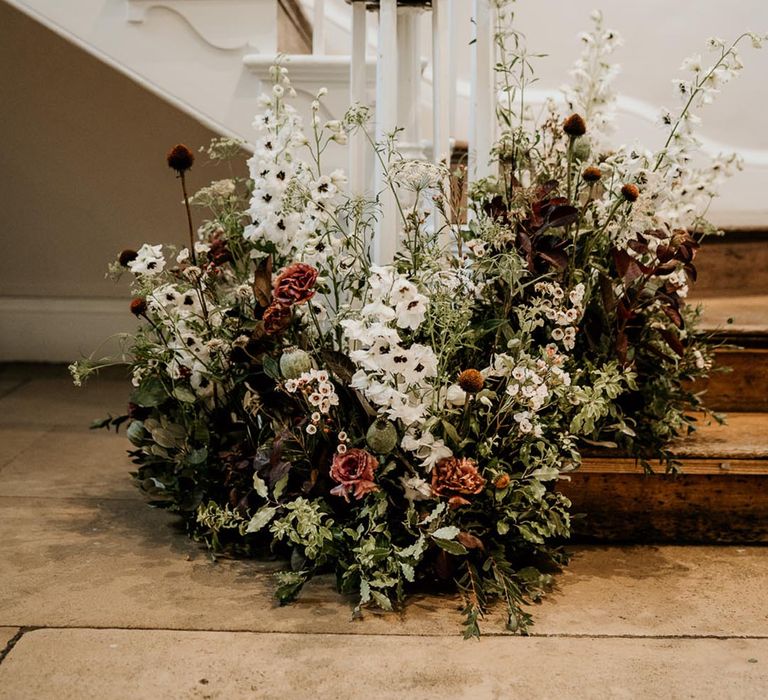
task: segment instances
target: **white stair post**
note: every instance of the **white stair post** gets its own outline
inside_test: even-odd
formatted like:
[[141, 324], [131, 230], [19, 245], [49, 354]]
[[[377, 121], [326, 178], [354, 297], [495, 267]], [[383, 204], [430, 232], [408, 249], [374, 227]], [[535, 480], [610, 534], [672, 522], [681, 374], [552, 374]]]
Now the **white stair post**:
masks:
[[401, 154], [407, 159], [424, 159], [424, 153], [420, 140], [419, 120], [421, 105], [421, 89], [420, 22], [422, 9], [415, 7], [402, 7], [398, 10], [397, 25], [398, 84], [398, 110], [397, 125], [400, 129], [398, 146]]
[[491, 174], [490, 159], [490, 152], [494, 137], [495, 126], [494, 103], [494, 25], [490, 0], [473, 0], [473, 10], [475, 34], [471, 52], [470, 134], [469, 143], [469, 182], [478, 180]]
[[433, 0], [432, 11], [432, 45], [433, 101], [433, 160], [436, 165], [444, 162], [446, 166], [450, 167], [450, 157], [451, 91], [450, 86], [451, 78], [449, 60], [450, 52], [449, 13], [452, 8], [449, 0]]
[[314, 0], [313, 16], [312, 55], [323, 55], [325, 52], [325, 0]]
[[[358, 0], [352, 3], [352, 38], [350, 69], [350, 104], [367, 104], [367, 65], [366, 2]], [[350, 136], [348, 147], [349, 151], [349, 186], [352, 194], [359, 196], [365, 192], [366, 186], [366, 139], [362, 127]]]
[[[380, 144], [384, 143], [397, 126], [398, 106], [398, 81], [397, 0], [380, 0], [376, 73], [376, 141]], [[386, 179], [386, 152], [376, 158], [375, 169], [375, 190], [380, 199], [381, 204], [380, 217], [375, 228], [373, 244], [373, 257], [377, 264], [384, 265], [389, 264], [393, 261], [396, 250], [399, 225], [397, 206], [394, 196]]]

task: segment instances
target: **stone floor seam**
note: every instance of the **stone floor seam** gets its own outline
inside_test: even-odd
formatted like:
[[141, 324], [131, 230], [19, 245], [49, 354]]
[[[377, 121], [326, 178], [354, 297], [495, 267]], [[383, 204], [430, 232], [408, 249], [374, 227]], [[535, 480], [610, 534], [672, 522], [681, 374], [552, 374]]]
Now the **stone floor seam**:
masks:
[[[183, 627], [150, 627], [142, 626], [46, 625], [22, 626], [15, 624], [0, 622], [1, 627], [20, 627], [19, 639], [23, 632], [38, 630], [84, 630], [158, 632], [233, 634], [304, 636], [368, 637], [444, 639], [457, 638], [458, 634], [431, 634], [364, 632], [351, 633], [347, 632], [331, 631], [320, 632], [273, 629], [259, 630], [245, 628], [235, 629], [226, 629]], [[548, 633], [520, 635], [491, 631], [483, 633], [483, 637], [518, 639], [581, 639], [590, 640], [595, 639], [658, 640], [713, 640], [717, 641], [744, 640], [768, 640], [768, 635], [665, 634]]]
[[14, 647], [27, 632], [37, 629], [39, 627], [27, 627], [21, 626], [13, 637], [9, 640], [5, 646], [0, 652], [0, 664], [2, 664], [5, 659]]

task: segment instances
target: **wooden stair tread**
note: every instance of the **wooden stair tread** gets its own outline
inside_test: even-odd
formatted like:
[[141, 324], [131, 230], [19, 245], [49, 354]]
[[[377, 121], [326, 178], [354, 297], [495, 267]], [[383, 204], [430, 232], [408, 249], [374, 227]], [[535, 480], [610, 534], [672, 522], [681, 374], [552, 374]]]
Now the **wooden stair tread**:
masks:
[[701, 328], [705, 331], [734, 336], [749, 335], [765, 335], [768, 341], [768, 295], [754, 294], [755, 295], [711, 297], [699, 300], [703, 307]]
[[[696, 432], [672, 445], [672, 453], [683, 463], [682, 472], [692, 474], [731, 474], [768, 475], [768, 413], [743, 413], [728, 413], [726, 425], [705, 422], [704, 416]], [[584, 473], [619, 474], [642, 473], [643, 469], [635, 459], [624, 456], [606, 453], [585, 457], [578, 472]]]

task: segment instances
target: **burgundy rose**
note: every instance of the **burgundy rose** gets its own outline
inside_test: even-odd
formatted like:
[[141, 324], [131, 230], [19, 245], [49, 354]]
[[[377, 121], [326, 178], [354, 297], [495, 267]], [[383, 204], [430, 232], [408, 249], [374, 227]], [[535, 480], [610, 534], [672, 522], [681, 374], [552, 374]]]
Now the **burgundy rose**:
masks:
[[373, 482], [374, 472], [379, 464], [377, 459], [372, 455], [364, 450], [353, 447], [342, 454], [337, 453], [334, 457], [330, 471], [331, 478], [340, 483], [330, 491], [334, 495], [342, 496], [348, 501], [350, 492], [354, 494], [355, 499], [359, 499], [369, 493], [378, 491], [379, 487]]
[[484, 488], [486, 481], [479, 473], [476, 462], [469, 458], [462, 458], [450, 457], [439, 460], [435, 465], [432, 472], [432, 481], [431, 486], [434, 494], [449, 497], [449, 504], [453, 507], [470, 504], [468, 500], [461, 495], [468, 495], [479, 494]]
[[303, 304], [315, 295], [314, 285], [318, 275], [318, 271], [310, 265], [303, 263], [294, 263], [283, 270], [277, 278], [274, 285], [273, 301], [285, 305]]
[[291, 320], [291, 307], [276, 303], [272, 303], [266, 310], [263, 316], [264, 330], [269, 335], [273, 335], [279, 333], [287, 328]]
[[232, 255], [227, 245], [227, 243], [222, 237], [214, 237], [210, 243], [209, 257], [215, 265], [220, 266], [233, 260]]

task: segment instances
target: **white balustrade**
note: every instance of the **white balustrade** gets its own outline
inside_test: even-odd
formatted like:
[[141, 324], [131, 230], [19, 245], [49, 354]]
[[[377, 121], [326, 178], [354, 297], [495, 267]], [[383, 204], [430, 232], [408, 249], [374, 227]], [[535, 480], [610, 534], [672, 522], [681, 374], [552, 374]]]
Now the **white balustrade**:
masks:
[[[376, 84], [375, 139], [382, 148], [394, 130], [399, 127], [398, 148], [406, 158], [424, 158], [420, 137], [421, 42], [420, 15], [428, 6], [416, 7], [414, 3], [398, 8], [397, 0], [379, 0], [378, 9]], [[473, 0], [473, 14], [469, 151], [469, 179], [473, 181], [491, 174], [490, 153], [495, 131], [494, 97], [494, 13], [492, 0]], [[431, 0], [433, 134], [432, 157], [435, 163], [450, 166], [452, 141], [456, 120], [456, 65], [454, 48], [458, 37], [469, 34], [456, 26], [456, 0]], [[396, 202], [386, 178], [386, 153], [380, 153], [374, 164], [374, 191], [380, 197], [381, 211], [374, 235], [373, 254], [379, 264], [389, 264], [394, 258], [401, 221]], [[365, 103], [366, 10], [369, 3], [362, 0], [348, 0], [352, 7], [352, 39], [350, 73], [350, 102]], [[364, 135], [352, 136], [349, 146], [350, 191], [355, 194], [366, 192], [365, 151]], [[315, 18], [318, 22], [318, 8], [324, 3], [315, 0]]]
[[313, 13], [312, 53], [315, 55], [321, 55], [325, 53], [325, 0], [314, 0]]
[[[397, 0], [380, 0], [377, 55], [376, 112], [375, 129], [376, 141], [383, 147], [389, 137], [397, 127], [398, 105], [398, 81]], [[383, 152], [375, 159], [374, 180], [375, 191], [380, 198], [380, 212], [374, 236], [373, 251], [374, 258], [378, 264], [387, 264], [392, 262], [396, 251], [399, 225], [397, 205], [386, 176], [387, 153]]]
[[495, 126], [494, 103], [494, 33], [493, 12], [490, 0], [473, 0], [473, 9], [475, 33], [471, 51], [470, 135], [469, 142], [469, 181], [475, 181], [491, 174], [490, 152], [494, 137]]
[[[367, 44], [366, 11], [365, 2], [352, 2], [352, 38], [350, 69], [350, 104], [367, 104], [367, 81], [366, 77], [367, 69]], [[351, 193], [358, 196], [362, 195], [365, 191], [366, 175], [366, 151], [367, 145], [365, 135], [361, 129], [350, 136], [349, 145], [349, 184]]]

